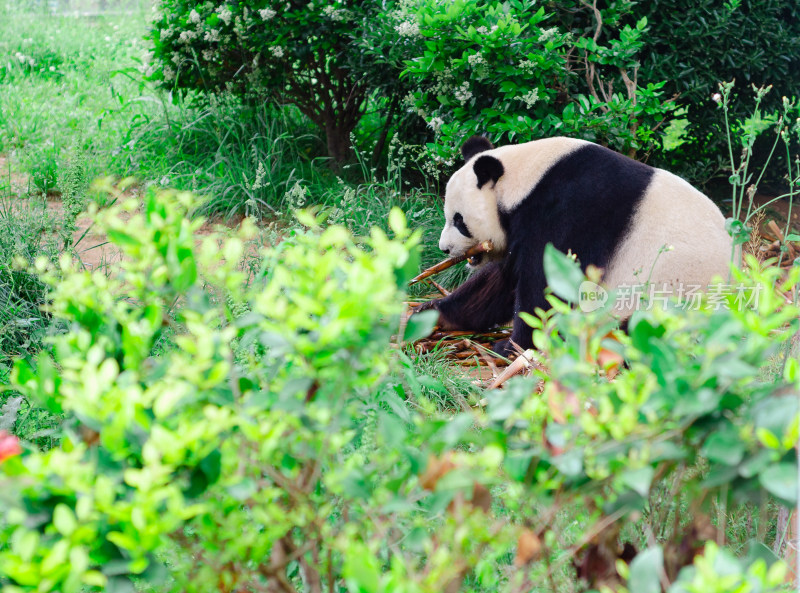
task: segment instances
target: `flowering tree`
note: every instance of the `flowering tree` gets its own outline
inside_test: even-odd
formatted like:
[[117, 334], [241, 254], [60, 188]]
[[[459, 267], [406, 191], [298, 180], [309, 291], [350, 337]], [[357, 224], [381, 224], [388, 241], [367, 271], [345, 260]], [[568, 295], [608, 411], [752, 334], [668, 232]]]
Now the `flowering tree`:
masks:
[[402, 47], [406, 57], [401, 65], [413, 91], [404, 97], [404, 106], [425, 121], [435, 141], [427, 145], [429, 156], [448, 167], [454, 164], [457, 148], [471, 134], [487, 134], [497, 142], [521, 142], [554, 135], [571, 135], [604, 144], [632, 155], [650, 150], [659, 141], [655, 132], [675, 107], [661, 96], [662, 82], [637, 80], [638, 57], [648, 23], [644, 18], [633, 26], [620, 24], [631, 8], [627, 3], [611, 2], [601, 10], [585, 1], [562, 0], [547, 5], [548, 12], [537, 3], [514, 0], [479, 3], [461, 0], [443, 3], [435, 0], [402, 0], [380, 17], [381, 27], [374, 37], [380, 36], [382, 47]]
[[365, 28], [383, 8], [381, 3], [368, 0], [341, 0], [335, 3], [274, 0], [258, 0], [246, 3], [233, 2], [220, 4], [187, 0], [161, 0], [148, 37], [153, 45], [152, 61], [148, 70], [148, 77], [172, 88], [217, 92], [229, 91], [253, 101], [268, 99], [295, 105], [325, 133], [328, 153], [335, 168], [348, 157], [350, 136], [362, 115], [367, 98], [381, 79], [381, 75], [367, 76], [365, 72], [377, 69], [376, 55], [360, 52], [355, 47]]

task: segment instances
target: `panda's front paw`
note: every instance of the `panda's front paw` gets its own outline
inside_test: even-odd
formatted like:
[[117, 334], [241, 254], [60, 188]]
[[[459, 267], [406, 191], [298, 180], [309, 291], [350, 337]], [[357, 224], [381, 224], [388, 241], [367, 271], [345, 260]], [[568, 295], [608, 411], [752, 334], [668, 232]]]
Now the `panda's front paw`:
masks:
[[424, 311], [437, 309], [437, 304], [440, 299], [431, 299], [417, 306], [412, 309], [412, 314], [418, 313]]
[[509, 358], [515, 355], [518, 352], [510, 338], [495, 342], [492, 346], [492, 350], [497, 354], [502, 357]]

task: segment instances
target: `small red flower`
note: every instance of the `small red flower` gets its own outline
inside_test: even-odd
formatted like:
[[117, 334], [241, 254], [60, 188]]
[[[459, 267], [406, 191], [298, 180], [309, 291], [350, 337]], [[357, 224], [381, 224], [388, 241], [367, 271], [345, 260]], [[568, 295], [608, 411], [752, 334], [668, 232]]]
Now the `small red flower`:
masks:
[[0, 463], [6, 459], [22, 453], [22, 449], [16, 436], [11, 435], [4, 431], [0, 431]]

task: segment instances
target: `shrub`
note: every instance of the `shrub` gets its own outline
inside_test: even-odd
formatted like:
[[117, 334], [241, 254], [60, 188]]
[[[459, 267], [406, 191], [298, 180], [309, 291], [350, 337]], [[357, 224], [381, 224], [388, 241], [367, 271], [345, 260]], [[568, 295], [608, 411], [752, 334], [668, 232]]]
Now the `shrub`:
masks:
[[636, 80], [637, 54], [643, 43], [647, 22], [644, 18], [632, 26], [620, 26], [619, 21], [631, 8], [615, 4], [596, 13], [580, 3], [563, 2], [555, 4], [563, 10], [588, 12], [587, 21], [592, 23], [591, 31], [579, 31], [574, 23], [535, 4], [517, 0], [479, 4], [462, 0], [448, 3], [422, 0], [401, 2], [396, 10], [387, 12], [368, 41], [378, 47], [403, 48], [405, 73], [412, 83], [412, 93], [405, 98], [406, 109], [414, 110], [430, 126], [436, 142], [428, 145], [432, 157], [451, 166], [457, 149], [469, 135], [484, 133], [497, 142], [520, 142], [555, 135], [570, 135], [602, 143], [629, 154], [648, 151], [659, 141], [655, 131], [671, 112], [672, 106], [661, 98], [663, 84], [656, 79]]
[[[261, 270], [253, 277], [238, 265], [254, 228], [246, 223], [234, 237], [206, 236], [198, 246], [185, 213], [196, 204], [188, 194], [150, 193], [143, 204], [129, 202], [102, 216], [104, 229], [126, 255], [113, 276], [80, 271], [64, 259], [58, 276], [43, 272], [52, 289], [51, 313], [69, 322], [69, 331], [52, 338], [52, 350], [16, 364], [11, 385], [64, 418], [58, 446], [43, 452], [0, 432], [0, 584], [8, 591], [132, 590], [187, 591], [238, 591], [246, 588], [317, 592], [324, 590], [415, 592], [514, 590], [538, 581], [551, 591], [576, 579], [563, 562], [573, 558], [583, 579], [616, 583], [617, 536], [624, 524], [642, 525], [643, 535], [632, 544], [644, 549], [629, 566], [631, 591], [658, 590], [661, 577], [703, 584], [715, 569], [772, 587], [781, 571], [745, 560], [717, 568], [713, 549], [701, 574], [681, 572], [696, 544], [709, 538], [710, 501], [764, 500], [768, 492], [788, 504], [796, 501], [797, 400], [783, 392], [797, 383], [800, 364], [781, 355], [799, 311], [770, 289], [777, 272], [756, 270], [742, 280], [763, 288], [755, 308], [642, 313], [632, 326], [631, 338], [606, 339], [609, 321], [602, 311], [584, 315], [551, 296], [556, 310], [535, 324], [535, 342], [547, 354], [549, 371], [510, 383], [506, 391], [486, 393], [485, 406], [451, 415], [438, 412], [422, 391], [429, 386], [390, 344], [401, 310], [401, 287], [418, 266], [414, 243], [397, 210], [389, 216], [395, 239], [378, 230], [357, 241], [341, 227], [320, 228], [309, 212], [300, 215], [309, 230], [295, 232], [275, 249], [260, 254]], [[583, 277], [574, 261], [549, 251], [547, 267], [556, 295], [573, 300]], [[621, 348], [630, 368], [610, 382], [594, 362], [606, 348]], [[759, 366], [771, 357], [783, 368], [773, 378], [761, 380]], [[430, 318], [409, 322], [406, 339], [426, 333]], [[692, 493], [698, 504], [678, 515], [683, 493]]]
[[[667, 96], [677, 96], [677, 103], [688, 110], [685, 116], [688, 121], [684, 143], [675, 154], [667, 154], [660, 157], [698, 178], [708, 177], [728, 168], [723, 115], [712, 98], [721, 82], [735, 80], [740, 88], [775, 86], [775, 90], [765, 98], [762, 108], [766, 113], [781, 110], [781, 96], [792, 96], [800, 85], [800, 5], [792, 0], [700, 0], [657, 0], [633, 4], [631, 16], [636, 19], [647, 18], [649, 25], [639, 57], [641, 62], [640, 75], [646, 80], [666, 80], [663, 90]], [[743, 104], [732, 109], [731, 121], [744, 120], [750, 115]]]
[[154, 60], [147, 73], [165, 87], [208, 92], [229, 91], [257, 102], [269, 98], [278, 102], [295, 104], [326, 136], [328, 154], [334, 166], [339, 167], [349, 155], [350, 135], [362, 116], [367, 99], [385, 77], [370, 56], [357, 50], [356, 42], [369, 28], [375, 16], [384, 10], [383, 4], [365, 0], [348, 0], [334, 4], [277, 0], [261, 0], [249, 3], [225, 2], [220, 5], [183, 0], [162, 0], [148, 37], [153, 45]]

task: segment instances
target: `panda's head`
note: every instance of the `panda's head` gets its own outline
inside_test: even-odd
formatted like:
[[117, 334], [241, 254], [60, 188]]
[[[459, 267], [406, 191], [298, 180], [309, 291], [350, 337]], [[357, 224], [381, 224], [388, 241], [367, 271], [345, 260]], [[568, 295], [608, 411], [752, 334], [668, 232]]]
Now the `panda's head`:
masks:
[[[440, 249], [452, 257], [461, 256], [470, 248], [486, 240], [492, 240], [494, 247], [492, 254], [493, 258], [502, 255], [506, 246], [506, 237], [499, 219], [495, 189], [496, 183], [504, 174], [503, 164], [493, 155], [484, 153], [494, 148], [487, 138], [475, 136], [469, 139], [462, 148], [462, 154], [466, 162], [449, 180], [446, 187], [444, 210], [446, 220], [441, 235], [439, 245]], [[473, 267], [485, 262], [486, 256], [469, 262]]]

